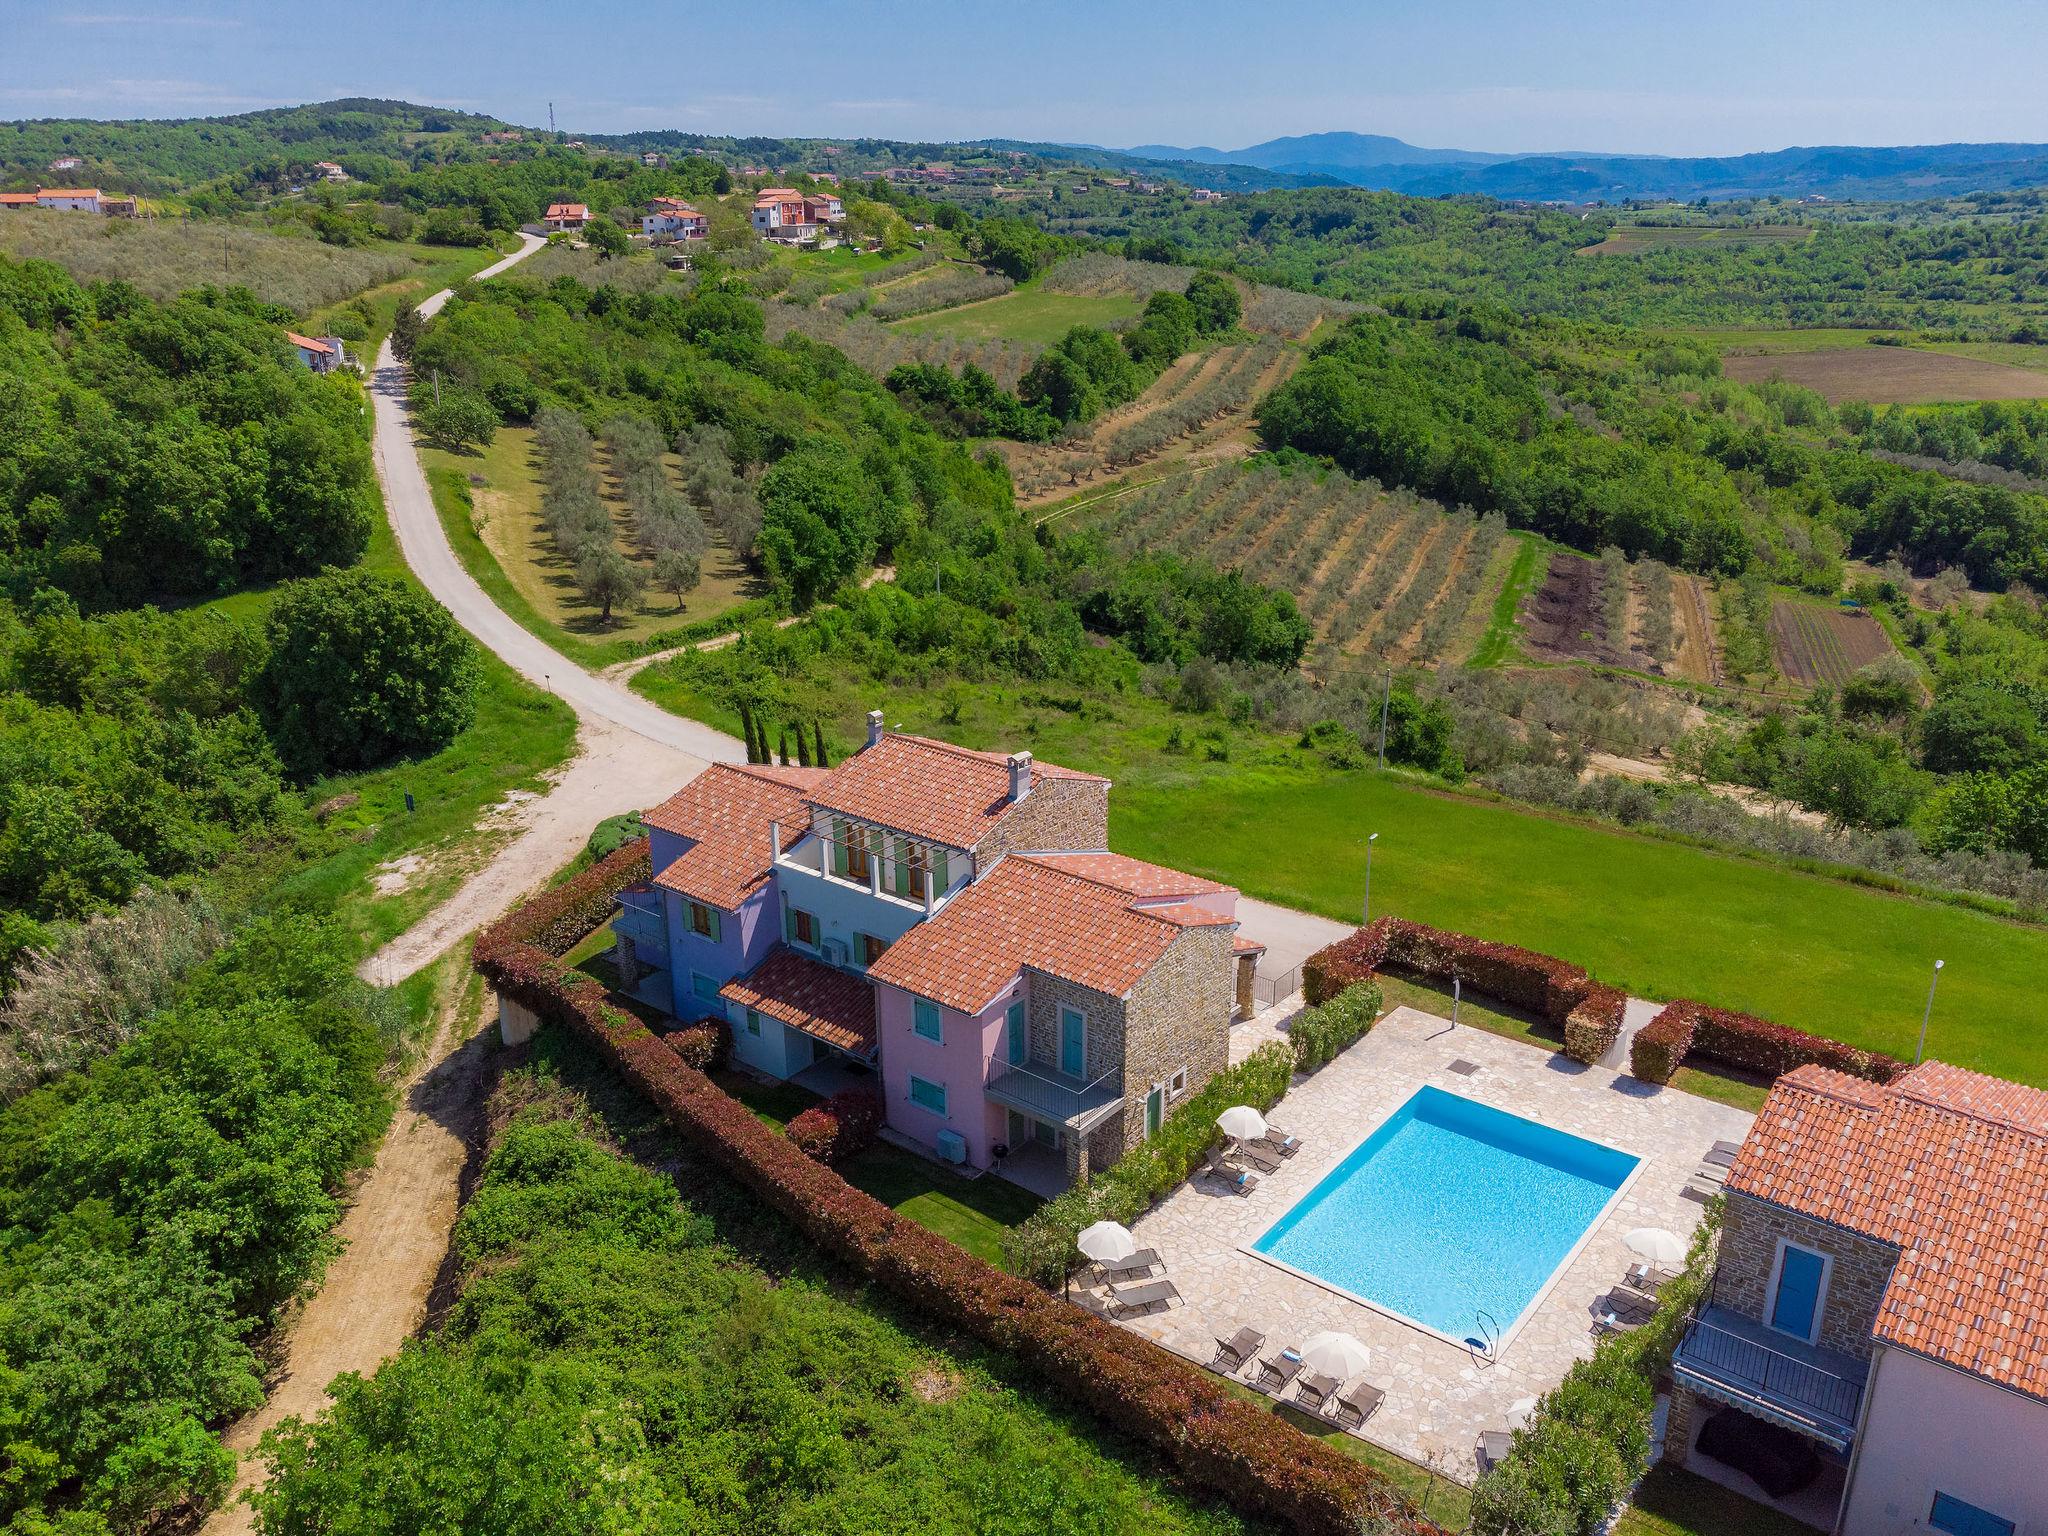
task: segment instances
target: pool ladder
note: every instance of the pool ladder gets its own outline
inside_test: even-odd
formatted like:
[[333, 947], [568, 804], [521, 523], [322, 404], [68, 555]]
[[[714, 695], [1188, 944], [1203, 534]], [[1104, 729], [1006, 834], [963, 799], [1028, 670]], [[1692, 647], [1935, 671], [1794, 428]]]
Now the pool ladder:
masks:
[[1499, 1332], [1497, 1321], [1490, 1313], [1480, 1309], [1474, 1316], [1479, 1332], [1466, 1338], [1463, 1342], [1477, 1357], [1490, 1364], [1495, 1359], [1498, 1347]]

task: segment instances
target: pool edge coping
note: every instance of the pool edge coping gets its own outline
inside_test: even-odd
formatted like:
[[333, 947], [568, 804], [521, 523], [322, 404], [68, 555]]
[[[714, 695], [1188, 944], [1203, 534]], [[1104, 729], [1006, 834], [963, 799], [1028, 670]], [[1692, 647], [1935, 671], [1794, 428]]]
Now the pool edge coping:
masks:
[[[1527, 1321], [1545, 1301], [1647, 1167], [1650, 1157], [1590, 1136], [1568, 1131], [1430, 1081], [1423, 1081], [1371, 1125], [1317, 1176], [1315, 1182], [1261, 1229], [1255, 1238], [1233, 1245], [1237, 1251], [1439, 1341], [1495, 1364], [1502, 1360]], [[1448, 1096], [1633, 1159], [1634, 1166], [1564, 1254], [1489, 1351], [1476, 1351], [1469, 1340], [1453, 1337], [1394, 1309], [1256, 1249], [1253, 1244], [1295, 1211], [1335, 1171], [1426, 1089], [1434, 1089]]]

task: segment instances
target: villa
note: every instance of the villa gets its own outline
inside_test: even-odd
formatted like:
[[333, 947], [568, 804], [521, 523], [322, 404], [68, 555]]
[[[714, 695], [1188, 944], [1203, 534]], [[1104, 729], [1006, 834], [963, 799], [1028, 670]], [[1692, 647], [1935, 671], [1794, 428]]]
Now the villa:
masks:
[[816, 240], [823, 226], [837, 222], [844, 217], [843, 201], [835, 195], [803, 195], [790, 188], [768, 188], [758, 194], [752, 210], [751, 221], [754, 228], [764, 239], [801, 243]]
[[1810, 1065], [1778, 1079], [1726, 1179], [1727, 1201], [1712, 1291], [1677, 1348], [1668, 1443], [1678, 1460], [1711, 1475], [1716, 1467], [1695, 1444], [1708, 1420], [1730, 1409], [1794, 1432], [1813, 1447], [1823, 1475], [1804, 1493], [1832, 1506], [1832, 1530], [1865, 1534], [1924, 1531], [1990, 1536], [2048, 1530], [2048, 1194], [2048, 1093], [1930, 1061], [1883, 1086]]
[[643, 234], [651, 239], [674, 240], [702, 240], [708, 237], [708, 218], [694, 206], [682, 200], [668, 197], [655, 197], [648, 202], [641, 221]]
[[347, 364], [348, 360], [342, 340], [337, 337], [312, 338], [287, 330], [284, 335], [294, 349], [299, 362], [314, 372], [323, 374], [333, 372]]
[[1088, 773], [885, 730], [874, 712], [864, 748], [834, 768], [716, 764], [649, 814], [652, 878], [622, 893], [613, 927], [620, 984], [640, 1000], [685, 1020], [715, 1015], [731, 1023], [735, 1059], [755, 1072], [827, 1085], [854, 1073], [878, 1076], [892, 1131], [948, 1162], [1054, 1185], [1084, 1176], [1156, 1130], [1171, 1106], [1227, 1064], [1230, 1022], [1248, 1008], [1259, 947], [1239, 937], [1233, 888], [1106, 851], [1109, 780]]
[[543, 218], [544, 227], [551, 232], [580, 231], [587, 225], [590, 217], [588, 207], [584, 203], [550, 203]]

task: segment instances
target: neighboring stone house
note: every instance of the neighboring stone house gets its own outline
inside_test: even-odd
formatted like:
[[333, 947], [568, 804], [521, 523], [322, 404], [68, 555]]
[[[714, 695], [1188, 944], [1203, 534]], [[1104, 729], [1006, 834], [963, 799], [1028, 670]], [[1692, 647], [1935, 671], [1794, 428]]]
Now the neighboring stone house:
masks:
[[1666, 1441], [1682, 1464], [1704, 1419], [1729, 1408], [1800, 1433], [1828, 1464], [1820, 1488], [1835, 1499], [1834, 1530], [1853, 1534], [1934, 1531], [1979, 1536], [2048, 1531], [2048, 1093], [1930, 1061], [1884, 1087], [1811, 1065], [1779, 1078], [1730, 1171], [1716, 1271], [1708, 1298], [1690, 1321], [1673, 1359], [1674, 1394]]
[[543, 220], [544, 228], [551, 232], [577, 232], [585, 228], [590, 218], [588, 206], [582, 203], [564, 202], [550, 204], [547, 208]]
[[87, 212], [97, 214], [101, 212], [101, 196], [99, 188], [40, 188], [36, 194], [36, 206], [47, 210]]
[[1113, 1159], [1156, 1129], [1169, 1107], [1228, 1063], [1227, 1035], [1260, 950], [1237, 936], [1234, 889], [1106, 851], [1109, 780], [1012, 755], [982, 752], [883, 730], [875, 713], [864, 748], [833, 769], [717, 764], [649, 814], [652, 878], [623, 894], [613, 926], [622, 985], [640, 1000], [685, 1018], [717, 1013], [731, 1022], [736, 1059], [753, 1070], [788, 1079], [819, 1065], [878, 1073], [891, 1127], [946, 1159], [980, 1168], [1018, 1157], [1071, 1178]]

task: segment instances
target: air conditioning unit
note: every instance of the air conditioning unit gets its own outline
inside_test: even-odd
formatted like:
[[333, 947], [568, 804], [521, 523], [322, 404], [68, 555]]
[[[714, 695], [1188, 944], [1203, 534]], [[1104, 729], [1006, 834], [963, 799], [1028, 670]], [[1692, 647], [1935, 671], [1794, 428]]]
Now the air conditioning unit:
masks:
[[826, 961], [833, 964], [843, 966], [847, 964], [849, 959], [849, 950], [846, 942], [836, 939], [826, 939], [822, 946], [823, 955]]
[[964, 1165], [967, 1160], [967, 1147], [963, 1136], [953, 1129], [945, 1128], [936, 1133], [935, 1146], [940, 1158], [949, 1164]]

